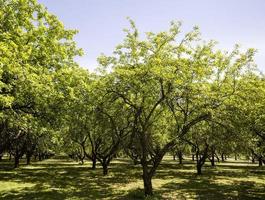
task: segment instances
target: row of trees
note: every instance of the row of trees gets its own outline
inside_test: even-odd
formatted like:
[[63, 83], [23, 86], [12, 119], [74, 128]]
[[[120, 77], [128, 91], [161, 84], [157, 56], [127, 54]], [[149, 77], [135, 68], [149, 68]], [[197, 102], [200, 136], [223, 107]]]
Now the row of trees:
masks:
[[169, 31], [156, 34], [147, 32], [147, 40], [140, 40], [134, 24], [131, 20], [131, 29], [127, 31], [124, 43], [118, 46], [113, 56], [101, 56], [99, 60], [100, 65], [98, 75], [91, 76], [87, 92], [77, 93], [77, 101], [72, 102], [73, 110], [70, 110], [68, 125], [73, 126], [70, 137], [75, 145], [82, 149], [84, 157], [89, 152], [88, 158], [95, 158], [103, 165], [103, 174], [107, 173], [107, 166], [120, 150], [142, 166], [145, 195], [152, 195], [152, 179], [161, 161], [166, 153], [176, 150], [181, 154], [185, 145], [189, 146], [197, 161], [197, 170], [199, 175], [204, 162], [209, 158], [214, 166], [214, 160], [218, 154], [224, 159], [224, 155], [239, 154], [255, 157], [261, 165], [264, 160], [264, 119], [262, 114], [264, 97], [264, 78], [255, 71], [253, 60], [254, 50], [250, 49], [245, 52], [240, 52], [237, 46], [231, 53], [216, 50], [214, 42], [200, 42], [197, 28], [186, 34], [182, 40], [176, 38], [179, 34], [180, 24], [173, 22]]
[[17, 167], [19, 163], [19, 159], [26, 154], [29, 163], [32, 155], [38, 154], [41, 160], [43, 156], [50, 153], [49, 151], [53, 142], [53, 136], [58, 130], [55, 123], [57, 110], [65, 98], [66, 88], [62, 88], [60, 81], [63, 72], [78, 66], [73, 60], [76, 55], [80, 55], [81, 51], [76, 48], [72, 39], [76, 31], [69, 30], [65, 30], [63, 25], [55, 16], [48, 13], [46, 9], [34, 0], [1, 0], [0, 3], [0, 99], [0, 116], [1, 120], [0, 157], [4, 152], [8, 152], [15, 157], [15, 166]]
[[264, 111], [265, 83], [264, 76], [258, 73], [253, 62], [254, 48], [242, 53], [237, 45], [232, 52], [218, 50], [214, 41], [202, 41], [197, 27], [184, 35], [180, 33], [181, 24], [173, 21], [168, 31], [156, 33], [149, 32], [142, 40], [134, 22], [130, 20], [131, 28], [125, 31], [126, 35], [123, 43], [117, 46], [112, 56], [101, 55], [98, 60], [100, 65], [95, 73], [91, 73], [74, 63], [74, 57], [82, 54], [73, 41], [76, 31], [66, 30], [62, 23], [34, 0], [0, 0], [0, 121], [0, 154], [9, 153], [15, 158], [15, 166], [18, 166], [20, 158], [25, 155], [29, 164], [31, 156], [47, 157], [53, 153], [64, 152], [83, 161], [86, 157], [92, 161], [92, 167], [95, 168], [97, 160], [102, 166], [103, 174], [107, 175], [110, 162], [121, 153], [131, 158], [135, 164], [140, 164], [142, 168], [145, 196], [153, 194], [152, 179], [165, 154], [172, 152], [181, 159], [186, 151], [196, 157], [197, 174], [201, 174], [201, 169], [207, 158], [214, 164], [215, 158], [241, 154], [253, 157], [262, 165], [265, 154]]

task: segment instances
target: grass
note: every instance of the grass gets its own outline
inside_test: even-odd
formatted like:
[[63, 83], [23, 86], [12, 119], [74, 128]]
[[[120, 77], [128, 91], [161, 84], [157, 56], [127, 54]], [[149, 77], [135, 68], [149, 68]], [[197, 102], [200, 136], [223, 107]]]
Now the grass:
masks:
[[[0, 162], [0, 199], [10, 200], [17, 199], [36, 199], [40, 200], [53, 199], [92, 199], [90, 200], [99, 199], [121, 199], [144, 199], [143, 192], [143, 184], [141, 178], [141, 167], [132, 165], [131, 161], [124, 159], [117, 159], [111, 164], [109, 175], [104, 177], [100, 166], [95, 170], [90, 170], [90, 163], [82, 165], [64, 158], [54, 158], [40, 162], [36, 162], [29, 166], [23, 165], [18, 169], [12, 169], [12, 165], [6, 160]], [[196, 176], [195, 165], [191, 161], [186, 160], [183, 165], [179, 165], [169, 157], [166, 157], [159, 168], [153, 180], [153, 184], [155, 196], [147, 199], [265, 199], [265, 168], [254, 165], [245, 161], [228, 161], [224, 163], [218, 163], [216, 167], [210, 167], [208, 163], [203, 167], [203, 176]]]

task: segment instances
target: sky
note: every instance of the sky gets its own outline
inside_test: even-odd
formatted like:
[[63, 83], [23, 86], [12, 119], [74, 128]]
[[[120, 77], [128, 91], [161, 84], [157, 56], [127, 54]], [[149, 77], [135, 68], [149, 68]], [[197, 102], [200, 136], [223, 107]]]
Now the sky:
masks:
[[149, 31], [156, 32], [168, 30], [171, 20], [181, 21], [183, 25], [182, 30], [184, 33], [190, 31], [194, 25], [199, 26], [204, 40], [208, 40], [213, 39], [219, 42], [218, 47], [227, 50], [231, 50], [235, 44], [240, 44], [243, 50], [250, 48], [254, 48], [258, 50], [255, 59], [259, 69], [265, 72], [265, 0], [39, 0], [39, 2], [45, 5], [49, 11], [57, 16], [64, 24], [66, 28], [80, 30], [75, 39], [78, 46], [84, 50], [85, 55], [81, 58], [77, 58], [77, 62], [82, 66], [92, 70], [97, 66], [97, 57], [102, 53], [110, 56], [115, 47], [123, 41], [125, 35], [123, 29], [129, 27], [127, 16], [134, 20], [140, 32], [144, 33]]

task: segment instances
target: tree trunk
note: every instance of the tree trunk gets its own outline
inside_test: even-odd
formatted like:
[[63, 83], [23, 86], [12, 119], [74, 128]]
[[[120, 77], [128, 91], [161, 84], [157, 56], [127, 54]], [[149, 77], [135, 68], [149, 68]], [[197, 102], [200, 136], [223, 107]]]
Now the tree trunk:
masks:
[[183, 160], [183, 156], [181, 151], [178, 152], [179, 164], [181, 165]]
[[202, 174], [202, 170], [201, 170], [203, 165], [204, 165], [205, 162], [208, 156], [207, 153], [208, 155], [208, 147], [209, 147], [207, 143], [206, 146], [203, 151], [203, 154], [201, 155], [199, 155], [199, 148], [197, 152], [196, 151], [197, 165], [197, 175], [201, 175]]
[[225, 160], [224, 153], [222, 153], [221, 156], [222, 162], [226, 161]]
[[197, 170], [197, 175], [201, 175], [202, 173], [202, 167], [204, 164], [207, 157], [206, 154], [202, 156], [201, 156], [199, 160], [197, 162], [197, 166], [196, 164]]
[[103, 174], [104, 176], [108, 174], [108, 170], [109, 160], [108, 162], [107, 158], [105, 158], [101, 160], [102, 167], [103, 169]]
[[216, 154], [215, 153], [218, 164], [220, 161], [220, 159], [218, 155]]
[[251, 158], [251, 162], [254, 163], [255, 163], [255, 156], [252, 152]]
[[30, 165], [31, 157], [31, 155], [30, 154], [26, 154], [26, 165]]
[[210, 150], [211, 150], [211, 154], [210, 156], [211, 158], [210, 157], [211, 166], [214, 167], [215, 165], [215, 149], [213, 145]]
[[145, 196], [152, 196], [153, 194], [152, 181], [152, 177], [148, 172], [148, 167], [146, 163], [144, 163], [143, 165], [142, 163], [143, 171], [143, 176], [144, 186], [144, 190]]
[[14, 168], [18, 168], [19, 166], [19, 162], [20, 158], [19, 155], [16, 154], [14, 158], [14, 162], [15, 160], [14, 164]]
[[143, 177], [144, 187], [144, 192], [146, 197], [148, 196], [152, 196], [153, 194], [152, 181], [152, 177], [154, 176], [156, 171], [164, 156], [166, 152], [175, 145], [175, 141], [173, 140], [165, 145], [155, 156], [152, 163], [152, 167], [149, 168], [148, 165], [148, 151], [147, 146], [148, 143], [146, 137], [148, 135], [144, 134], [140, 134], [140, 141], [142, 150], [141, 161], [142, 168], [143, 172], [142, 179]]
[[192, 161], [195, 161], [195, 156], [196, 155], [192, 154]]
[[254, 163], [255, 163], [255, 156], [253, 154], [251, 157], [251, 162]]
[[198, 163], [199, 159], [199, 154], [200, 153], [196, 152], [196, 160]]
[[176, 160], [176, 156], [174, 152], [173, 157], [174, 162]]
[[259, 160], [259, 166], [262, 166], [263, 165], [263, 161], [261, 155], [258, 160]]
[[107, 165], [103, 165], [103, 174], [104, 176], [108, 174], [108, 166]]
[[215, 163], [214, 159], [211, 159], [211, 166], [214, 167], [215, 165]]
[[215, 166], [215, 162], [214, 158], [215, 160], [214, 152], [212, 152], [211, 155], [211, 159], [210, 160], [212, 168], [213, 167]]
[[95, 157], [92, 159], [92, 169], [95, 170], [96, 168], [96, 161], [97, 161]]
[[145, 196], [152, 196], [153, 195], [153, 191], [151, 177], [145, 177], [144, 180], [144, 188]]
[[202, 174], [202, 170], [200, 169], [202, 169], [202, 165], [201, 164], [197, 164], [197, 175], [201, 175]]
[[42, 154], [40, 152], [38, 156], [40, 162], [41, 160], [42, 162]]

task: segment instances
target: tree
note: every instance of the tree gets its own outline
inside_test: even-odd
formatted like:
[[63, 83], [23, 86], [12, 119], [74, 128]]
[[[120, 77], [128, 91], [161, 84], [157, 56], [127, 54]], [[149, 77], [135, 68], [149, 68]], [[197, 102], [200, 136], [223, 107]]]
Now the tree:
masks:
[[10, 139], [7, 143], [1, 145], [0, 149], [6, 151], [8, 146], [21, 147], [16, 149], [16, 158], [20, 157], [25, 153], [24, 149], [27, 149], [27, 156], [35, 134], [31, 135], [32, 132], [25, 129], [27, 120], [23, 119], [30, 119], [29, 123], [40, 120], [44, 122], [44, 118], [46, 122], [40, 124], [44, 126], [50, 124], [56, 115], [56, 110], [62, 95], [62, 90], [58, 90], [58, 74], [67, 68], [71, 68], [78, 65], [74, 62], [74, 57], [81, 54], [80, 50], [76, 48], [73, 37], [77, 32], [72, 30], [66, 30], [61, 22], [55, 16], [51, 14], [35, 0], [0, 0], [0, 52], [1, 56], [0, 61], [0, 119], [3, 124], [8, 124], [8, 127], [3, 126], [0, 137], [3, 138], [6, 131], [15, 136], [15, 140]]
[[264, 110], [264, 94], [265, 96], [264, 89], [264, 76], [255, 72], [250, 72], [240, 80], [241, 86], [240, 91], [234, 99], [235, 103], [233, 108], [234, 112], [233, 115], [237, 117], [240, 124], [236, 126], [239, 127], [245, 132], [245, 140], [240, 141], [245, 141], [243, 145], [245, 150], [247, 146], [249, 154], [252, 154], [253, 162], [255, 157], [259, 162], [260, 167], [265, 161], [265, 153], [264, 149], [265, 145], [265, 131], [264, 127], [265, 123]]
[[[212, 110], [220, 106], [227, 96], [233, 93], [234, 83], [240, 70], [251, 62], [254, 50], [250, 49], [244, 54], [240, 55], [237, 48], [230, 54], [214, 51], [214, 42], [197, 44], [199, 32], [197, 26], [178, 43], [176, 40], [180, 27], [180, 23], [172, 23], [169, 32], [161, 32], [157, 34], [151, 33], [147, 33], [147, 40], [140, 40], [138, 31], [131, 20], [132, 31], [126, 30], [127, 34], [123, 44], [119, 45], [114, 53], [116, 55], [111, 57], [102, 56], [99, 60], [102, 66], [112, 69], [112, 73], [115, 77], [115, 85], [109, 90], [125, 103], [129, 107], [134, 111], [134, 122], [132, 134], [134, 153], [140, 160], [143, 171], [143, 178], [146, 197], [153, 194], [152, 185], [151, 180], [155, 173], [157, 168], [166, 152], [176, 145], [176, 139], [182, 137], [188, 133], [191, 127], [205, 120], [209, 120], [211, 117]], [[169, 123], [164, 126], [163, 132], [159, 132], [163, 126], [164, 118]]]
[[90, 144], [91, 152], [93, 157], [94, 157], [101, 163], [103, 171], [103, 175], [108, 175], [108, 166], [113, 158], [114, 158], [121, 149], [129, 133], [130, 133], [131, 117], [132, 112], [124, 105], [122, 101], [116, 100], [116, 96], [107, 90], [113, 82], [112, 76], [106, 76], [103, 78], [98, 77], [95, 81], [93, 85], [91, 93], [92, 97], [91, 105], [93, 108], [92, 112], [90, 112], [90, 131], [88, 137]]
[[189, 151], [188, 147], [187, 143], [186, 143], [182, 140], [179, 141], [175, 143], [177, 144], [171, 149], [171, 153], [173, 154], [173, 160], [176, 160], [176, 156], [177, 156], [179, 163], [181, 166], [183, 159], [184, 153], [188, 153], [188, 149]]

